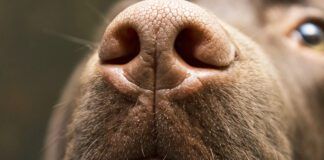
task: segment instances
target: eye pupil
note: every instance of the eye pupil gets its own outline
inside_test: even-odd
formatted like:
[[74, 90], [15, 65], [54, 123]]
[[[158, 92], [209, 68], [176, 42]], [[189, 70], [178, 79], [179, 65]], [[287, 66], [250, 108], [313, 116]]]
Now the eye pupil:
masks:
[[299, 27], [297, 31], [299, 32], [304, 41], [307, 45], [317, 45], [321, 43], [323, 41], [324, 37], [323, 29], [319, 26], [315, 24], [308, 22], [309, 23], [305, 23]]

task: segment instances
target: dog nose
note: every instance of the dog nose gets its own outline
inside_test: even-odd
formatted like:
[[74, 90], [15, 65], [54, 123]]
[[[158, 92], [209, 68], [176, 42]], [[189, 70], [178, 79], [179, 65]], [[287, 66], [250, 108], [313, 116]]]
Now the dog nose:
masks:
[[[204, 10], [184, 0], [147, 0], [134, 5], [121, 12], [111, 23], [107, 28], [100, 47], [99, 52], [100, 65], [106, 68], [103, 72], [109, 72], [113, 70], [117, 71], [124, 79], [141, 88], [149, 90], [158, 90], [175, 88], [193, 76], [199, 77], [217, 71], [225, 69], [234, 61], [236, 51], [234, 46], [220, 22], [218, 21]], [[116, 81], [113, 83], [122, 83]]]

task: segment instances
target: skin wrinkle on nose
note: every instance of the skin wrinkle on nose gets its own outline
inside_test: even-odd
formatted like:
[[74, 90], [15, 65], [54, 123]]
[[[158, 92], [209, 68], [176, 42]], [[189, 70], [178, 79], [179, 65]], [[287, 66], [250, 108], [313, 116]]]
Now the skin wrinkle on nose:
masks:
[[[153, 34], [150, 34], [151, 37], [145, 37], [146, 40], [147, 39], [151, 39], [153, 43], [152, 46], [154, 46], [154, 51], [150, 53], [146, 53], [148, 54], [152, 54], [153, 59], [153, 63], [152, 65], [154, 69], [154, 79], [153, 81], [155, 82], [158, 77], [156, 77], [158, 62], [158, 57], [159, 59], [161, 51], [156, 49], [159, 47], [158, 43], [165, 43], [162, 41], [167, 41], [168, 38], [158, 38], [158, 36], [165, 32], [170, 33], [170, 28], [174, 28], [175, 25], [172, 23], [177, 21], [175, 17], [178, 17], [174, 14], [170, 20], [167, 19], [171, 16], [166, 14], [170, 14], [171, 9], [168, 7], [162, 7], [164, 8], [158, 7], [161, 5], [156, 4], [153, 0], [153, 5], [147, 5], [152, 7], [148, 8], [144, 8], [133, 15], [135, 19], [139, 17], [143, 17], [141, 15], [142, 12], [145, 15], [143, 21], [144, 23], [139, 23], [141, 24], [139, 25], [144, 24], [143, 26], [138, 26], [141, 34], [143, 30], [145, 32], [148, 30], [153, 30]], [[143, 59], [143, 55], [140, 55], [140, 59], [144, 62], [149, 63], [144, 57]], [[141, 43], [145, 43], [142, 39], [145, 39], [143, 38], [141, 36]], [[134, 82], [134, 78], [131, 76], [131, 81]], [[173, 2], [171, 1], [166, 1], [164, 2], [169, 2], [173, 4]], [[154, 90], [155, 90], [155, 86], [156, 84], [154, 84], [153, 89]], [[169, 30], [165, 30], [167, 27]], [[139, 16], [135, 15], [139, 14]], [[151, 2], [146, 2], [149, 3]], [[165, 6], [167, 5], [162, 5]], [[164, 27], [159, 27], [162, 26]], [[144, 51], [145, 53], [145, 48]]]

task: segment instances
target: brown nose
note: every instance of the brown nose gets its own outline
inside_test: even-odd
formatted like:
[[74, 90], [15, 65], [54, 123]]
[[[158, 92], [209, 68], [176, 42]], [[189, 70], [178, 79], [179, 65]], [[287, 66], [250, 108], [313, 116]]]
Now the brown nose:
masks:
[[209, 74], [216, 73], [227, 68], [234, 61], [235, 55], [235, 47], [218, 21], [204, 10], [190, 3], [183, 0], [148, 0], [136, 4], [126, 9], [117, 16], [108, 27], [104, 35], [99, 54], [101, 65], [105, 68], [103, 72], [114, 72], [114, 74], [109, 73], [110, 79], [114, 79], [118, 73], [122, 78], [113, 82], [118, 84], [125, 80], [143, 89], [154, 90], [170, 89], [175, 88], [183, 83], [191, 83], [185, 80], [195, 78], [200, 79]]

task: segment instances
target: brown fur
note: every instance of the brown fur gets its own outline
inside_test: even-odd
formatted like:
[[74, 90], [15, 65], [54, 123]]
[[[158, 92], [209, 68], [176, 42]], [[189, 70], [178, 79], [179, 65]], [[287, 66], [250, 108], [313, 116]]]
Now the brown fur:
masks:
[[[63, 159], [67, 160], [134, 159], [164, 159], [168, 160], [205, 159], [273, 159], [320, 160], [324, 158], [324, 51], [319, 52], [303, 47], [292, 45], [284, 33], [294, 24], [285, 24], [295, 15], [306, 12], [307, 7], [313, 7], [320, 10], [323, 18], [324, 3], [319, 1], [277, 0], [270, 5], [269, 1], [247, 0], [238, 1], [232, 0], [193, 0], [196, 4], [209, 10], [211, 14], [215, 13], [230, 36], [240, 49], [241, 57], [235, 64], [228, 69], [224, 75], [205, 82], [200, 90], [182, 98], [174, 99], [158, 93], [146, 92], [140, 95], [129, 95], [122, 93], [111, 84], [105, 81], [102, 74], [98, 68], [98, 56], [96, 52], [89, 56], [78, 68], [67, 87], [67, 89], [54, 113], [48, 135], [45, 159], [50, 160]], [[125, 7], [130, 4], [122, 2], [127, 5], [120, 5], [112, 10], [113, 17]], [[225, 6], [226, 13], [218, 7]], [[232, 11], [228, 6], [236, 6]]]

